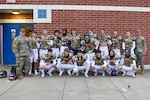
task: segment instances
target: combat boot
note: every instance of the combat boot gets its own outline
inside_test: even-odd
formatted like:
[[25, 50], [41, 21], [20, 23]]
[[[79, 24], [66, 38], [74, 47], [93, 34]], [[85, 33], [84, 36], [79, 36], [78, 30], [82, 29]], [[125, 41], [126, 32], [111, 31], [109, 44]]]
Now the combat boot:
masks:
[[144, 69], [141, 69], [141, 70], [140, 74], [143, 75], [144, 73]]

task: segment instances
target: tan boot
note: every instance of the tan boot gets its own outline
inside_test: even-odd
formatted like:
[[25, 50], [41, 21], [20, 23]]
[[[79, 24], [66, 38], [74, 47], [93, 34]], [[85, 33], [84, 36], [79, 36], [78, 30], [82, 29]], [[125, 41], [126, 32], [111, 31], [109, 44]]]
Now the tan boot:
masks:
[[144, 73], [144, 69], [141, 69], [141, 70], [140, 74], [143, 75]]
[[17, 75], [17, 79], [22, 79], [22, 75], [18, 74], [20, 75]]

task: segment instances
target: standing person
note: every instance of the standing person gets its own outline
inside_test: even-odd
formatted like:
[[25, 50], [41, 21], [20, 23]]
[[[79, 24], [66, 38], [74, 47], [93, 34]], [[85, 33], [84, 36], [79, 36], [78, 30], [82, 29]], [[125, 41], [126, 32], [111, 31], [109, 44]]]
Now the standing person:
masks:
[[63, 28], [65, 29], [62, 29], [61, 43], [60, 50], [60, 54], [62, 54], [66, 48], [68, 48], [69, 35], [67, 33], [67, 29]]
[[54, 33], [53, 37], [52, 35], [51, 38], [53, 42], [53, 46], [52, 44], [51, 48], [53, 51], [53, 55], [54, 53], [56, 57], [56, 61], [57, 61], [60, 54], [60, 41], [61, 37], [60, 36], [60, 32], [57, 30], [55, 30]]
[[135, 38], [131, 37], [131, 32], [130, 31], [126, 31], [126, 36], [123, 40], [122, 47], [124, 51], [127, 49], [129, 49], [131, 54], [133, 55], [134, 53], [135, 55], [134, 50], [136, 45], [135, 44]]
[[114, 31], [114, 35], [111, 39], [112, 43], [112, 48], [116, 55], [120, 58], [121, 57], [120, 46], [120, 42], [122, 39], [121, 35], [120, 37], [117, 31]]
[[147, 50], [147, 47], [145, 38], [142, 36], [141, 35], [141, 30], [140, 30], [135, 31], [137, 32], [137, 36], [135, 41], [136, 45], [135, 54], [136, 52], [137, 60], [137, 64], [136, 62], [137, 66], [138, 69], [139, 66], [139, 64], [141, 68], [141, 72], [139, 73], [144, 74], [144, 56]]
[[[107, 41], [110, 36], [105, 33], [105, 29], [101, 29], [101, 34], [98, 38], [100, 42], [100, 44], [99, 51], [100, 49], [103, 56], [108, 56], [109, 55], [108, 50], [108, 42]], [[111, 44], [111, 43], [110, 42], [110, 44]]]
[[70, 39], [69, 42], [68, 47], [72, 52], [73, 50], [73, 52], [76, 56], [77, 52], [81, 46], [81, 37], [78, 33], [77, 35], [77, 30], [74, 28], [72, 28], [71, 31]]
[[24, 68], [25, 74], [25, 76], [31, 76], [27, 73], [29, 72], [30, 60], [30, 55], [32, 55], [32, 47], [31, 42], [29, 38], [25, 36], [26, 32], [27, 31], [23, 28], [21, 28], [20, 31], [19, 37], [18, 35], [13, 41], [12, 47], [14, 54], [15, 52], [16, 60], [16, 74], [18, 79], [20, 79], [23, 71], [23, 67]]
[[29, 74], [33, 73], [32, 72], [32, 70], [33, 66], [32, 65], [34, 61], [34, 71], [35, 75], [38, 75], [37, 71], [38, 63], [38, 50], [40, 47], [39, 38], [37, 38], [37, 34], [38, 33], [34, 32], [33, 31], [32, 36], [30, 39], [32, 44], [33, 51], [33, 55], [30, 56], [30, 67]]

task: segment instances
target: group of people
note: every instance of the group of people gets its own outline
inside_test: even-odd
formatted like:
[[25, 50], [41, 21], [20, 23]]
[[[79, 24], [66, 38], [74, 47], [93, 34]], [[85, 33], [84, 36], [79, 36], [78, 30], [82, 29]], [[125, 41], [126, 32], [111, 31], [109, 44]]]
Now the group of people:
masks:
[[139, 66], [141, 69], [140, 73], [143, 74], [144, 72], [144, 56], [147, 50], [145, 37], [141, 36], [141, 30], [136, 30], [137, 36], [132, 38], [130, 31], [126, 31], [125, 37], [120, 36], [117, 31], [113, 31], [113, 37], [105, 33], [105, 29], [101, 29], [101, 34], [94, 34], [92, 29], [88, 29], [86, 33], [85, 33], [83, 37], [79, 34], [78, 34], [76, 29], [74, 28], [71, 29], [71, 34], [68, 34], [67, 29], [62, 29], [62, 33], [58, 30], [54, 30], [54, 34], [50, 35], [43, 31], [43, 34], [39, 37], [36, 32], [32, 32], [32, 37], [25, 37], [26, 30], [22, 27], [20, 30], [20, 35], [16, 37], [13, 41], [12, 49], [15, 54], [16, 58], [16, 74], [19, 79], [24, 69], [25, 76], [31, 76], [33, 69], [35, 76], [39, 74], [37, 70], [39, 70], [42, 78], [47, 73], [51, 77], [56, 69], [59, 73], [59, 76], [62, 76], [64, 72], [67, 72], [69, 76], [74, 75], [79, 76], [80, 73], [84, 74], [85, 77], [89, 77], [89, 71], [96, 77], [100, 72], [104, 77], [106, 73], [111, 76], [115, 75], [122, 74], [122, 76], [128, 75], [134, 77]]

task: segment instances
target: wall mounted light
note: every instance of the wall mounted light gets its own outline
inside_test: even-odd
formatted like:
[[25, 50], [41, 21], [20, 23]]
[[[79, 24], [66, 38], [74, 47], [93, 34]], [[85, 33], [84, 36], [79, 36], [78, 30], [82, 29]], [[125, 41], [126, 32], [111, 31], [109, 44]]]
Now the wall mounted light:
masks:
[[20, 12], [18, 11], [13, 11], [12, 14], [20, 14]]

